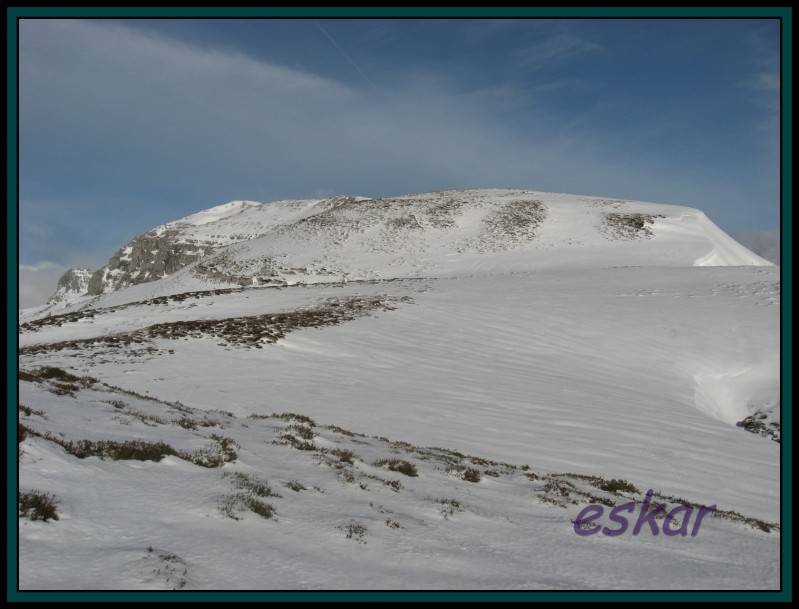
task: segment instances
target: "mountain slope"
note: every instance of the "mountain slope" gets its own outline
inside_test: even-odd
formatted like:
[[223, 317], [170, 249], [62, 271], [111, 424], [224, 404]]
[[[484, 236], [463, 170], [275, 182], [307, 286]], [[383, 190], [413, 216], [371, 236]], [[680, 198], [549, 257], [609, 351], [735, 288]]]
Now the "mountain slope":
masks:
[[[423, 276], [449, 276], [483, 272], [515, 271], [557, 267], [676, 266], [758, 266], [771, 264], [734, 241], [698, 210], [685, 207], [520, 190], [479, 190], [430, 193], [389, 198], [339, 197], [324, 200], [282, 201], [265, 204], [237, 200], [157, 227], [136, 238], [115, 253], [108, 264], [93, 273], [86, 291], [90, 297], [169, 277], [173, 284], [161, 282], [130, 293], [132, 298], [220, 287], [309, 283], [362, 279]], [[107, 301], [118, 302], [122, 295]]]
[[[518, 191], [466, 191], [381, 200], [344, 198], [265, 205], [243, 203], [201, 212], [153, 230], [212, 250], [167, 276], [88, 297], [57, 314], [20, 316], [21, 389], [20, 488], [55, 493], [60, 521], [20, 520], [22, 587], [233, 588], [657, 588], [773, 589], [779, 586], [780, 450], [779, 271], [738, 245], [695, 209]], [[719, 511], [698, 536], [579, 536], [573, 522], [587, 505], [640, 504], [649, 488], [668, 505], [716, 505]]]

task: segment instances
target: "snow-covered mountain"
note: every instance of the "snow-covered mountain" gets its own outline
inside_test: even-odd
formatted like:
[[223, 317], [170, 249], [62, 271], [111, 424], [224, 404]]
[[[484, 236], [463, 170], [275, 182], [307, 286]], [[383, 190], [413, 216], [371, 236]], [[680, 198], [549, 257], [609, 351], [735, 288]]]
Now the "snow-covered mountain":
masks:
[[701, 211], [685, 207], [519, 190], [478, 190], [430, 193], [389, 198], [341, 197], [318, 200], [281, 201], [264, 204], [248, 201], [235, 201], [159, 226], [135, 238], [115, 252], [107, 264], [93, 273], [85, 293], [93, 296], [160, 279], [190, 265], [197, 280], [239, 285], [284, 284], [354, 279], [440, 275], [479, 270], [518, 270], [559, 266], [692, 266], [764, 265], [769, 263], [724, 235]]
[[[684, 207], [516, 190], [446, 192], [380, 199], [346, 197], [273, 203], [233, 202], [157, 227], [126, 245], [92, 277], [95, 287], [61, 307], [20, 312], [20, 488], [32, 498], [20, 522], [22, 588], [768, 588], [779, 587], [780, 497], [779, 270], [735, 242], [698, 210]], [[714, 505], [719, 509], [698, 535], [578, 535], [574, 521], [587, 505], [642, 507], [647, 489], [670, 509]], [[52, 494], [59, 520], [33, 520], [41, 507], [34, 490]]]

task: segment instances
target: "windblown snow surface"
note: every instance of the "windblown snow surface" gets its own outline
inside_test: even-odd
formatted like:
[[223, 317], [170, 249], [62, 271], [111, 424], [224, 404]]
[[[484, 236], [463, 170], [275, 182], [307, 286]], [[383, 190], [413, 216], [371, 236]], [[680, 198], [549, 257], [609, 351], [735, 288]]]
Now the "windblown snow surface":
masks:
[[[779, 270], [732, 240], [699, 211], [692, 208], [524, 191], [454, 191], [383, 199], [349, 198], [264, 204], [236, 201], [163, 226], [218, 249], [169, 276], [68, 304], [58, 311], [20, 311], [20, 490], [52, 494], [59, 519], [37, 520], [29, 509], [19, 520], [22, 589], [337, 589], [438, 588], [561, 589], [773, 589], [779, 587]], [[573, 521], [588, 504], [640, 504], [649, 488], [666, 505], [717, 505], [697, 535], [577, 535]]]

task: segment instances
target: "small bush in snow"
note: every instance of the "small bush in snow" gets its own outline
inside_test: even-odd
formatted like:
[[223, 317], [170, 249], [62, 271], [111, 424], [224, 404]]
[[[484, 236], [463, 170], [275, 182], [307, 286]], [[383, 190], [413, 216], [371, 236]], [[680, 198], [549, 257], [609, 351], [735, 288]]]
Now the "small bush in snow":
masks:
[[282, 444], [287, 444], [296, 449], [310, 451], [316, 450], [316, 446], [312, 442], [300, 439], [291, 434], [284, 434], [280, 436], [280, 441], [275, 443]]
[[469, 482], [476, 483], [481, 480], [481, 475], [479, 470], [474, 468], [466, 468], [462, 474], [462, 479]]
[[29, 406], [19, 403], [18, 406], [18, 411], [22, 413], [26, 416], [31, 416], [35, 415], [44, 418], [46, 418], [44, 411], [31, 408]]
[[597, 485], [598, 488], [605, 491], [615, 493], [623, 492], [632, 493], [639, 493], [639, 490], [631, 483], [625, 480], [619, 479], [612, 479], [610, 480], [601, 480]]
[[401, 490], [402, 486], [399, 480], [383, 480], [383, 483], [390, 488], [395, 492], [399, 492]]
[[353, 539], [358, 542], [364, 544], [366, 543], [365, 538], [367, 530], [365, 526], [355, 522], [352, 522], [338, 528], [344, 531], [346, 539]]
[[290, 481], [285, 483], [286, 487], [295, 492], [299, 492], [305, 490], [307, 490], [305, 486], [299, 482], [295, 480]]
[[245, 504], [249, 510], [265, 519], [269, 519], [273, 517], [274, 513], [274, 509], [272, 505], [259, 500], [253, 497], [247, 497], [245, 500]]
[[444, 517], [446, 519], [458, 512], [462, 512], [464, 509], [461, 503], [454, 499], [443, 498], [435, 500], [441, 505], [441, 513]]
[[407, 461], [393, 458], [386, 458], [375, 461], [373, 465], [403, 474], [410, 477], [414, 477], [418, 476], [417, 470], [415, 465]]
[[290, 433], [299, 438], [306, 440], [312, 440], [314, 436], [312, 429], [303, 425], [292, 424], [285, 429]]
[[353, 452], [349, 450], [345, 449], [331, 449], [330, 453], [338, 458], [340, 462], [352, 464], [355, 456]]
[[229, 438], [217, 434], [213, 434], [209, 437], [215, 442], [212, 447], [193, 451], [180, 453], [180, 457], [202, 467], [213, 468], [221, 467], [226, 463], [235, 461], [238, 457], [237, 449], [239, 446], [237, 442]]
[[228, 475], [232, 480], [234, 486], [238, 489], [248, 491], [252, 494], [258, 497], [280, 497], [280, 495], [274, 492], [266, 481], [261, 480], [251, 475], [240, 472], [234, 472]]
[[39, 379], [58, 380], [69, 382], [76, 382], [82, 379], [56, 367], [41, 367], [34, 373]]
[[260, 516], [265, 519], [270, 519], [274, 516], [275, 511], [272, 505], [262, 501], [250, 494], [244, 493], [236, 493], [238, 494], [227, 495], [223, 497], [219, 505], [220, 511], [227, 517], [236, 520], [240, 520], [239, 513], [246, 511], [250, 511]]
[[139, 440], [132, 440], [121, 442], [102, 440], [97, 441], [85, 440], [63, 442], [62, 446], [68, 453], [82, 459], [92, 456], [97, 456], [103, 459], [122, 460], [159, 461], [165, 456], [178, 454], [176, 450], [164, 442], [150, 442]]
[[25, 492], [20, 492], [18, 498], [18, 509], [20, 517], [26, 517], [32, 520], [48, 521], [49, 520], [59, 520], [56, 508], [57, 503], [54, 495], [36, 490]]
[[272, 417], [287, 421], [294, 421], [308, 425], [312, 427], [317, 426], [314, 420], [304, 415], [292, 413], [273, 413]]

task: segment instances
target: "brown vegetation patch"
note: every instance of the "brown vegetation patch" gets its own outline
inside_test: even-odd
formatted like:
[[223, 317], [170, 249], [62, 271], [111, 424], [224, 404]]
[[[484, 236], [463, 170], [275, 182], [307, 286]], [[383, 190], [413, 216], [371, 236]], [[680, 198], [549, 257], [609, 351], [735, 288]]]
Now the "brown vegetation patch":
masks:
[[632, 240], [650, 238], [654, 236], [651, 226], [656, 218], [664, 218], [665, 216], [658, 214], [628, 213], [622, 213], [612, 212], [604, 214], [604, 219], [600, 229], [607, 239], [614, 240]]

